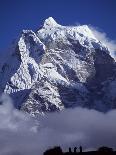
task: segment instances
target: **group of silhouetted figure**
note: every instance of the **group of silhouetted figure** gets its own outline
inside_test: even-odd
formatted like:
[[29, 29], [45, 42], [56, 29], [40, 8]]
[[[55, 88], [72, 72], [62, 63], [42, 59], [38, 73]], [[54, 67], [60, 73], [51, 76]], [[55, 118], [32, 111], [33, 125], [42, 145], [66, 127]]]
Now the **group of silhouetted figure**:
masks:
[[[74, 153], [77, 153], [77, 149], [78, 149], [77, 147], [74, 147]], [[79, 147], [79, 148], [79, 152], [82, 153], [82, 146]], [[69, 153], [72, 153], [71, 147], [69, 147]]]
[[116, 155], [116, 151], [113, 151], [113, 149], [108, 147], [106, 147], [104, 146], [99, 148], [98, 150], [94, 151], [89, 151], [87, 152], [83, 151], [82, 146], [78, 147], [79, 148], [75, 147], [74, 147], [73, 151], [71, 147], [70, 146], [68, 152], [63, 152], [61, 148], [62, 147], [55, 147], [44, 152], [44, 155], [77, 155], [81, 154], [82, 155], [82, 154], [85, 155]]

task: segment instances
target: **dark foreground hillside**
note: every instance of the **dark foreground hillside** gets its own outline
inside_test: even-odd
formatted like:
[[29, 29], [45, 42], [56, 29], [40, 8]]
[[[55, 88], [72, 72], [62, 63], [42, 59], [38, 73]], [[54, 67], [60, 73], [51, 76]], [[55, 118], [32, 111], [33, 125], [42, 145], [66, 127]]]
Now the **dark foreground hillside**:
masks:
[[52, 149], [48, 149], [50, 150], [45, 151], [43, 155], [116, 155], [116, 151], [112, 151], [114, 150], [112, 148], [104, 147], [100, 147], [98, 150], [94, 151], [83, 152], [81, 145], [79, 148], [76, 148], [76, 146], [72, 152], [71, 148], [70, 147], [68, 152], [63, 152], [61, 148], [59, 147], [55, 147]]

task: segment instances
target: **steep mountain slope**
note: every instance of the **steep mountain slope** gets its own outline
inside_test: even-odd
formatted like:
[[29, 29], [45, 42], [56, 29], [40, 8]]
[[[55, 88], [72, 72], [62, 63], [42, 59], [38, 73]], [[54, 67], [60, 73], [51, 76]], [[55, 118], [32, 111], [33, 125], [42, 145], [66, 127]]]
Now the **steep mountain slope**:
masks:
[[2, 67], [0, 73], [0, 83], [1, 87], [0, 92], [4, 92], [9, 94], [13, 97], [16, 107], [29, 113], [35, 116], [41, 113], [52, 111], [61, 110], [65, 108], [80, 106], [84, 107], [93, 108], [102, 111], [106, 111], [113, 108], [116, 108], [116, 99], [115, 95], [116, 89], [116, 67], [114, 59], [110, 55], [107, 47], [97, 40], [90, 29], [87, 25], [79, 26], [62, 26], [56, 23], [56, 21], [51, 17], [47, 18], [42, 26], [35, 33], [31, 30], [23, 30], [20, 36], [15, 43], [12, 48], [11, 53]]

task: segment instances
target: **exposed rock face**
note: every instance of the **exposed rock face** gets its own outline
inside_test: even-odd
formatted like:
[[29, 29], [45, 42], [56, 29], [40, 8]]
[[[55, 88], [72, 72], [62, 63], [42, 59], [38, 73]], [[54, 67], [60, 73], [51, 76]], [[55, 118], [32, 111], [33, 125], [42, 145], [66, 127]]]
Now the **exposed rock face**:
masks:
[[85, 25], [81, 26], [72, 27], [59, 25], [51, 16], [50, 18], [46, 19], [42, 27], [36, 32], [29, 30], [24, 30], [14, 45], [11, 53], [7, 60], [1, 68], [0, 75], [0, 79], [1, 91], [10, 94], [13, 98], [15, 102], [15, 106], [35, 116], [41, 113], [52, 111], [61, 110], [65, 108], [80, 106], [89, 108], [93, 108], [102, 111], [107, 111], [113, 108], [116, 108], [116, 94], [115, 96], [116, 88], [116, 67], [114, 59], [110, 55], [108, 49], [100, 41], [96, 39], [89, 27]]

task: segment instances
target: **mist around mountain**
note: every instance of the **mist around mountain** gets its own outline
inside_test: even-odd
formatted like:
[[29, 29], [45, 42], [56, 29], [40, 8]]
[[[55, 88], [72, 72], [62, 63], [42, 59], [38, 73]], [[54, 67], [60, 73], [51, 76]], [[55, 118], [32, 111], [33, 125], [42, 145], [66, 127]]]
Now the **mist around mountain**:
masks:
[[18, 110], [13, 107], [11, 99], [7, 95], [2, 95], [0, 99], [0, 103], [2, 103], [0, 106], [0, 155], [18, 155], [16, 154], [25, 155], [42, 155], [45, 150], [52, 148], [55, 146], [61, 146], [65, 153], [69, 147], [82, 146], [84, 151], [88, 151], [95, 150], [102, 146], [112, 147], [116, 151], [116, 122], [115, 124], [116, 116], [116, 110], [112, 110], [106, 113], [99, 112], [95, 110], [91, 110], [84, 108], [77, 108], [79, 107], [73, 109], [69, 108], [58, 112], [47, 113], [44, 117], [42, 116], [37, 120], [30, 116], [30, 115]]

